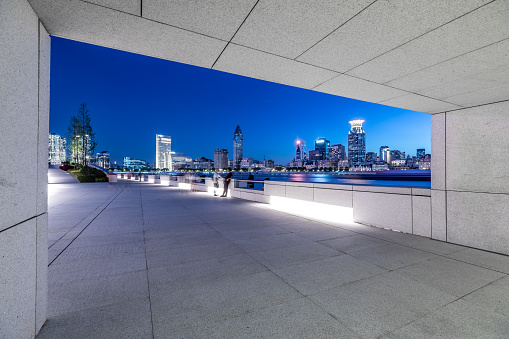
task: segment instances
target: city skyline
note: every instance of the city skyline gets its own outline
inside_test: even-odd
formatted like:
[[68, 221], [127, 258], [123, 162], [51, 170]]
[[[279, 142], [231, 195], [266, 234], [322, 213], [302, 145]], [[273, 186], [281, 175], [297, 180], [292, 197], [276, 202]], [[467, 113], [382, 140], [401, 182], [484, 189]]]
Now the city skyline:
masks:
[[[155, 163], [154, 134], [170, 135], [172, 139], [172, 150], [186, 154], [193, 158], [203, 157], [212, 158], [216, 148], [226, 149], [233, 155], [231, 136], [238, 124], [245, 135], [243, 156], [260, 160], [272, 159], [281, 164], [288, 163], [294, 156], [294, 142], [299, 138], [312, 145], [318, 137], [325, 137], [333, 144], [347, 145], [349, 127], [348, 120], [365, 119], [364, 129], [370, 134], [366, 141], [366, 152], [376, 152], [383, 145], [413, 154], [417, 148], [430, 149], [430, 115], [311, 91], [168, 61], [52, 37], [52, 67], [50, 113], [50, 131], [65, 136], [70, 116], [74, 114], [81, 103], [87, 102], [98, 143], [97, 151], [107, 150], [111, 155], [111, 161], [119, 163], [127, 156]], [[290, 114], [294, 118], [284, 118]]]

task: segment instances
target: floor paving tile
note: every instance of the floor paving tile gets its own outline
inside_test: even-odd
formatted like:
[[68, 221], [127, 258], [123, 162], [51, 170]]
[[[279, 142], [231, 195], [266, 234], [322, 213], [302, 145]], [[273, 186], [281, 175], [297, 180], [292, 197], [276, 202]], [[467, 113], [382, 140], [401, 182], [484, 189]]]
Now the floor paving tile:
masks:
[[389, 339], [426, 338], [496, 338], [504, 339], [508, 337], [509, 329], [509, 318], [491, 311], [483, 307], [468, 302], [463, 300], [459, 300], [439, 309], [429, 315], [407, 325], [383, 337]]
[[470, 248], [468, 248], [461, 251], [458, 251], [447, 255], [447, 257], [475, 265], [509, 274], [509, 256], [502, 255]]
[[205, 326], [224, 321], [232, 317], [245, 315], [254, 311], [287, 302], [303, 296], [271, 272], [266, 271], [249, 275], [220, 280], [196, 287], [152, 294], [151, 295], [154, 327], [154, 333], [156, 337], [170, 337]]
[[349, 254], [355, 257], [386, 269], [393, 270], [410, 265], [436, 257], [437, 256], [433, 254], [397, 244], [392, 243], [389, 243], [378, 246], [350, 251]]
[[473, 303], [481, 305], [486, 308], [504, 315], [509, 317], [509, 276], [505, 277], [495, 281], [463, 297], [463, 299]]
[[273, 269], [278, 268], [300, 264], [308, 262], [341, 255], [342, 253], [338, 251], [316, 243], [310, 243], [305, 245], [271, 249], [263, 251], [255, 252], [250, 253], [255, 259], [269, 268]]
[[249, 338], [273, 338], [284, 339], [307, 338], [320, 339], [324, 338], [345, 339], [352, 339], [361, 338], [356, 335], [343, 324], [339, 322], [320, 308], [305, 298], [301, 298], [287, 303], [281, 304], [248, 314], [244, 316], [232, 318], [216, 325], [189, 333], [182, 334], [182, 337], [194, 338], [209, 338], [226, 339]]
[[314, 261], [304, 264], [276, 269], [273, 271], [289, 284], [305, 295], [315, 294], [321, 291], [379, 274], [387, 272], [386, 270], [355, 258], [349, 255], [342, 255]]
[[83, 338], [106, 339], [117, 338], [148, 339], [152, 338], [152, 329], [151, 320], [150, 303], [148, 298], [137, 298], [122, 303], [110, 304], [75, 312], [63, 314], [55, 316], [50, 316], [38, 335], [36, 339], [75, 338]]
[[392, 272], [377, 275], [341, 286], [310, 296], [308, 298], [317, 303], [324, 309], [363, 338], [375, 338], [393, 331], [411, 322], [423, 317], [427, 314], [440, 308], [453, 301], [456, 297]]
[[397, 272], [402, 275], [456, 296], [461, 297], [505, 276], [505, 274], [493, 271], [469, 264], [442, 257], [432, 259], [399, 269]]

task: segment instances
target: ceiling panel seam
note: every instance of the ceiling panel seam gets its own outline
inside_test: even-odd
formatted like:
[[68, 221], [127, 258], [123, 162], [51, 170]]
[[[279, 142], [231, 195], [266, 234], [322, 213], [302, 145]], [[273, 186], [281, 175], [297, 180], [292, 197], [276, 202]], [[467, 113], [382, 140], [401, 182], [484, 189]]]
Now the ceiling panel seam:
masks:
[[301, 53], [296, 57], [292, 60], [296, 60], [297, 59], [315, 46], [322, 41], [339, 29], [349, 22], [354, 18], [378, 1], [379, 0], [375, 0], [350, 18], [339, 26], [333, 30], [329, 33], [324, 36], [324, 37], [320, 39], [311, 46]]
[[347, 73], [360, 67], [363, 65], [368, 63], [380, 57], [405, 45], [426, 35], [432, 32], [453, 22], [478, 10], [483, 7], [488, 5], [496, 1], [497, 0], [493, 0], [476, 8], [453, 19], [428, 31], [399, 45], [368, 60], [350, 69], [345, 71], [345, 73]]
[[[451, 112], [461, 110], [473, 108], [485, 106], [495, 104], [506, 102], [509, 102], [509, 100], [498, 100], [500, 101], [496, 101], [482, 104], [469, 106], [462, 106], [460, 107], [462, 108], [448, 110], [440, 113], [442, 113]], [[459, 106], [461, 105], [456, 104], [455, 105]], [[432, 113], [435, 114], [439, 114], [437, 113]]]
[[245, 22], [252, 12], [259, 2], [261, 0], [257, 0], [256, 2], [251, 9], [242, 22], [232, 36], [217, 58], [216, 59], [214, 63], [212, 64], [211, 69], [213, 69], [213, 68], [221, 56], [224, 52], [235, 36]]
[[467, 107], [462, 106], [459, 104], [453, 103], [443, 100], [435, 98], [417, 93], [411, 92], [406, 91], [408, 94], [403, 95], [395, 97], [390, 99], [386, 99], [382, 101], [376, 102], [382, 104], [385, 102], [399, 98], [400, 98], [409, 94], [414, 94], [415, 95], [429, 99], [431, 99], [437, 101], [438, 101], [452, 105], [462, 107], [461, 109], [465, 108]]
[[[469, 51], [458, 55], [448, 59], [429, 66], [427, 66], [421, 69], [411, 72], [396, 78], [387, 81], [382, 84], [386, 84], [393, 81], [394, 81], [419, 72], [436, 66], [450, 61], [475, 52], [489, 47], [505, 41], [509, 39], [509, 37], [489, 44]], [[426, 87], [422, 89], [425, 89], [429, 87]]]
[[145, 20], [163, 25], [181, 30], [196, 34], [202, 36], [220, 41], [227, 42], [227, 40], [205, 34], [188, 29], [173, 25], [145, 17], [144, 17], [127, 12], [112, 8], [97, 4], [84, 0], [79, 0], [79, 1], [92, 5], [104, 8], [110, 10], [118, 12]]
[[322, 66], [315, 65], [305, 62], [297, 60], [295, 60], [291, 58], [279, 55], [274, 53], [259, 49], [248, 46], [235, 42], [231, 42], [230, 44], [238, 46], [249, 49], [267, 54], [291, 61], [321, 69], [336, 73], [339, 75], [344, 73], [339, 72]]

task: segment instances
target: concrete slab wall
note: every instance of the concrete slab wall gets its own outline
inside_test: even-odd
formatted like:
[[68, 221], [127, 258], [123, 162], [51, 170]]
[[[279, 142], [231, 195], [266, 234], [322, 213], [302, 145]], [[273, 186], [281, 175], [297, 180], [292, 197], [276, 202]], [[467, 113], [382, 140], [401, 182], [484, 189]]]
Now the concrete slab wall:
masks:
[[[432, 173], [436, 171], [432, 184], [432, 237], [438, 239], [500, 253], [509, 254], [509, 228], [509, 173], [504, 155], [509, 147], [509, 101], [496, 103], [448, 112], [432, 117], [432, 140], [433, 164]], [[440, 157], [436, 162], [435, 150]]]
[[[27, 1], [7, 0], [0, 2], [0, 50], [2, 54], [0, 62], [0, 157], [0, 260], [2, 271], [0, 278], [0, 338], [33, 338], [46, 321], [47, 295], [47, 266], [48, 262], [47, 235], [47, 189], [49, 105], [50, 37]], [[25, 165], [19, 166], [21, 158]]]

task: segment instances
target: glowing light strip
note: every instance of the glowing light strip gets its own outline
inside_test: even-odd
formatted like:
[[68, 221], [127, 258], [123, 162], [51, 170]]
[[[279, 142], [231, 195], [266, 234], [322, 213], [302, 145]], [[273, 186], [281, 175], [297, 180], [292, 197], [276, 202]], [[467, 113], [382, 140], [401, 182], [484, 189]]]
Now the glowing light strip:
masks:
[[178, 187], [181, 189], [191, 190], [191, 184], [187, 183], [179, 183]]
[[296, 199], [274, 196], [270, 196], [270, 206], [275, 209], [284, 212], [327, 222], [346, 223], [353, 223], [353, 208], [325, 204], [321, 203], [305, 201]]

